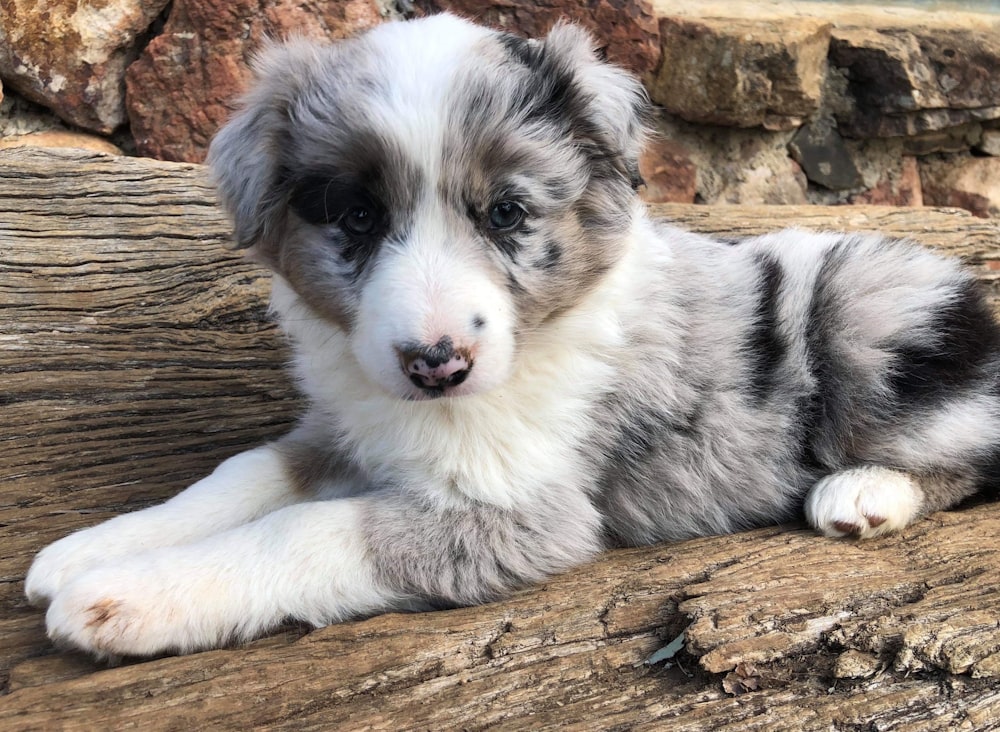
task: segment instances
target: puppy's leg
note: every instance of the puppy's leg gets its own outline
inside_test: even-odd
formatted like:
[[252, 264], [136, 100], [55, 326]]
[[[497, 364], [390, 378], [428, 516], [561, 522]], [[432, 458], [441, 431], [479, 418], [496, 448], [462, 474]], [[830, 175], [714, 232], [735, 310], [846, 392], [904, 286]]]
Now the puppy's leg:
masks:
[[161, 505], [116, 517], [96, 526], [76, 532], [50, 545], [37, 555], [25, 581], [25, 591], [31, 604], [42, 604], [50, 600], [66, 582], [81, 572], [106, 562], [152, 549], [189, 542], [248, 522], [276, 509], [305, 498], [291, 487], [280, 451], [274, 445], [262, 447], [237, 455], [222, 463], [212, 474]]
[[56, 593], [46, 617], [50, 638], [99, 655], [144, 655], [197, 650], [259, 635], [290, 617], [319, 626], [353, 616], [434, 603], [461, 604], [495, 598], [517, 586], [586, 560], [599, 548], [599, 522], [592, 508], [579, 515], [565, 511], [556, 521], [553, 510], [538, 516], [479, 506], [443, 509], [393, 493], [389, 498], [369, 495], [285, 507], [254, 522], [192, 544], [160, 549], [85, 572]]
[[807, 519], [813, 527], [828, 536], [838, 537], [851, 535], [868, 538], [903, 529], [920, 516], [952, 505], [975, 491], [975, 479], [941, 474], [915, 474], [879, 466], [864, 466], [836, 472], [822, 479], [812, 488], [806, 499], [805, 510]]

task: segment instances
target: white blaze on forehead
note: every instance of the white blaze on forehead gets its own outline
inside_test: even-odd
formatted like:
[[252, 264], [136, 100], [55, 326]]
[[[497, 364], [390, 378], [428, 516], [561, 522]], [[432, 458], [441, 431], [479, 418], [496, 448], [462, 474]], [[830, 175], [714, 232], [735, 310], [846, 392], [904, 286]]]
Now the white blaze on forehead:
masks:
[[376, 101], [384, 107], [382, 132], [397, 140], [430, 177], [430, 181], [436, 181], [447, 114], [447, 97], [454, 92], [456, 77], [473, 62], [475, 47], [495, 32], [448, 14], [441, 14], [413, 21], [386, 23], [368, 32], [364, 38], [377, 47], [376, 58], [381, 67], [380, 74], [393, 81], [386, 88], [386, 96]]
[[388, 65], [394, 65], [394, 86], [417, 90], [436, 82], [435, 74], [453, 74], [455, 69], [451, 65], [456, 58], [468, 53], [470, 48], [485, 38], [496, 35], [494, 31], [449, 14], [439, 14], [430, 17], [403, 22], [393, 22], [382, 24], [367, 32], [365, 38], [379, 45], [379, 53]]

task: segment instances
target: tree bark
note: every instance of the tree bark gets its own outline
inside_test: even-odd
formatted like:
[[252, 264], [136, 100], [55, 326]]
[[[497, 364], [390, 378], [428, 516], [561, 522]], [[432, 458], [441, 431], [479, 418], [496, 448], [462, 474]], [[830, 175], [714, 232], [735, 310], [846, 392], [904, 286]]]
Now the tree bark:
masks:
[[[495, 605], [449, 611], [383, 616], [315, 631], [292, 627], [248, 646], [107, 668], [74, 653], [54, 651], [44, 635], [43, 613], [23, 600], [23, 576], [35, 551], [70, 531], [169, 497], [228, 456], [285, 432], [302, 406], [282, 368], [289, 354], [266, 314], [267, 275], [226, 246], [230, 234], [202, 167], [146, 160], [23, 150], [0, 152], [0, 369], [4, 418], [0, 424], [0, 663], [5, 695], [0, 697], [0, 729], [232, 729], [265, 726], [300, 729], [548, 729], [557, 727], [672, 730], [987, 729], [1000, 721], [1000, 538], [1000, 509], [986, 502], [929, 517], [897, 536], [862, 542], [824, 539], [797, 525], [608, 553], [597, 561]], [[956, 211], [878, 208], [660, 206], [655, 211], [688, 228], [737, 238], [789, 225], [827, 229], [878, 229], [962, 255], [979, 272], [997, 305], [998, 225]], [[681, 649], [662, 664], [643, 661], [684, 632]]]

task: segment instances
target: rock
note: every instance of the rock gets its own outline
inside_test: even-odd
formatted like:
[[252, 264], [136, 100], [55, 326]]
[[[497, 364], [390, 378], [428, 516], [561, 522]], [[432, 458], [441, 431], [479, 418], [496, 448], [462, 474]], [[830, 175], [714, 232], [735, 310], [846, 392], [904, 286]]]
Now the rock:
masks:
[[0, 139], [0, 149], [23, 147], [73, 148], [115, 155], [123, 155], [122, 151], [108, 140], [94, 135], [78, 132], [58, 130], [51, 130]]
[[126, 67], [135, 57], [140, 35], [147, 31], [169, 0], [102, 0], [98, 2], [79, 2], [75, 0], [4, 0], [0, 17], [0, 75], [10, 87], [29, 99], [47, 107], [71, 124], [100, 133], [108, 134], [126, 120], [123, 81]]
[[983, 131], [977, 150], [985, 155], [994, 156], [1000, 156], [1000, 130], [992, 129]]
[[695, 202], [711, 204], [754, 203], [806, 203], [807, 180], [799, 165], [789, 158], [787, 148], [794, 131], [767, 131], [760, 128], [732, 128], [689, 123], [673, 115], [665, 114], [657, 121], [653, 141], [666, 141], [683, 149], [683, 156], [689, 159], [694, 167], [696, 184]]
[[679, 146], [695, 168], [696, 191], [694, 202], [712, 204], [753, 203], [763, 204], [806, 203], [807, 179], [799, 166], [788, 157], [787, 146], [793, 133], [789, 131], [765, 131], [760, 129], [730, 128], [692, 124], [666, 114], [659, 122], [656, 131], [658, 138]]
[[713, 200], [705, 200], [706, 203], [722, 203], [759, 205], [764, 204], [776, 205], [803, 204], [807, 203], [807, 179], [800, 166], [789, 158], [779, 158], [772, 160], [758, 160], [753, 166], [741, 171], [738, 177], [727, 182]]
[[826, 119], [818, 119], [801, 127], [789, 143], [789, 150], [793, 158], [801, 167], [809, 180], [828, 189], [837, 190], [856, 188], [862, 183], [861, 178], [850, 152], [832, 122]]
[[809, 18], [793, 18], [784, 22], [750, 19], [685, 17], [677, 15], [660, 18], [660, 35], [663, 48], [661, 65], [650, 85], [651, 97], [667, 110], [689, 121], [743, 127], [763, 126], [768, 129], [793, 129], [819, 109], [826, 72], [826, 59], [831, 27], [825, 21]]
[[939, 206], [952, 206], [966, 209], [980, 217], [1000, 217], [1000, 158], [988, 157], [954, 156], [940, 159], [929, 158], [920, 162], [920, 173], [925, 204]]
[[250, 75], [246, 62], [265, 37], [282, 38], [291, 34], [320, 38], [341, 38], [378, 24], [383, 19], [376, 0], [345, 0], [338, 2], [316, 0], [175, 0], [163, 33], [152, 40], [138, 60], [129, 67], [126, 77], [128, 96], [128, 114], [139, 154], [175, 161], [202, 161], [212, 136], [230, 114]]
[[903, 143], [903, 149], [906, 154], [922, 156], [938, 153], [952, 153], [964, 151], [979, 144], [982, 137], [982, 125], [978, 121], [938, 131], [927, 132], [920, 134], [901, 138]]
[[643, 76], [650, 74], [656, 69], [660, 58], [660, 49], [658, 25], [648, 0], [548, 0], [543, 3], [515, 2], [504, 0], [483, 3], [475, 0], [417, 0], [416, 5], [422, 13], [450, 11], [488, 25], [507, 30], [526, 37], [542, 37], [558, 21], [568, 19], [589, 29], [606, 46], [609, 59], [626, 67]]
[[[652, 90], [657, 101], [686, 119], [717, 124], [791, 126], [814, 111], [820, 84], [815, 71], [829, 54], [829, 63], [844, 70], [849, 76], [850, 107], [840, 111], [841, 132], [857, 137], [911, 135], [1000, 117], [1000, 78], [994, 73], [1000, 62], [1000, 19], [995, 15], [949, 8], [946, 13], [907, 7], [808, 2], [704, 0], [694, 3], [653, 0], [655, 13], [660, 17], [663, 61]], [[793, 89], [790, 109], [781, 109], [771, 98], [783, 82]], [[776, 106], [778, 119], [768, 119], [759, 109]]]
[[66, 129], [65, 123], [52, 112], [37, 104], [26, 99], [8, 86], [0, 105], [0, 138], [12, 137], [52, 129]]
[[830, 47], [830, 63], [847, 70], [850, 94], [856, 99], [853, 112], [839, 120], [843, 132], [856, 137], [912, 135], [1000, 117], [1000, 80], [994, 71], [1000, 64], [1000, 31], [994, 27], [974, 27], [961, 30], [923, 26], [882, 30], [878, 28], [838, 28], [833, 31]]
[[897, 165], [886, 170], [883, 177], [872, 187], [865, 191], [849, 197], [850, 204], [861, 204], [903, 206], [923, 206], [924, 202], [918, 162], [914, 156], [906, 156], [899, 159]]
[[697, 167], [691, 158], [690, 153], [683, 145], [675, 141], [666, 139], [655, 139], [648, 146], [640, 160], [640, 172], [645, 182], [645, 187], [641, 191], [642, 199], [650, 203], [664, 203], [668, 202], [687, 203], [694, 203], [697, 187]]

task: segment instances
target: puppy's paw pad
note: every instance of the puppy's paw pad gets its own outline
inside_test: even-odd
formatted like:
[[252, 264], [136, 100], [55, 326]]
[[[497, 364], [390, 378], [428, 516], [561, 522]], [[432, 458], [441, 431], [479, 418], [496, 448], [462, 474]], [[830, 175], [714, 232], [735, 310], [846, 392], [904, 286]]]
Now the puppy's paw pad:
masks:
[[858, 535], [863, 531], [863, 527], [861, 525], [841, 520], [836, 520], [831, 523], [833, 528], [842, 535]]
[[909, 524], [919, 513], [922, 495], [914, 478], [900, 471], [877, 467], [863, 467], [839, 472], [822, 479], [814, 486], [806, 500], [805, 509], [809, 523], [824, 534], [835, 537], [848, 536], [868, 538], [900, 530]]

